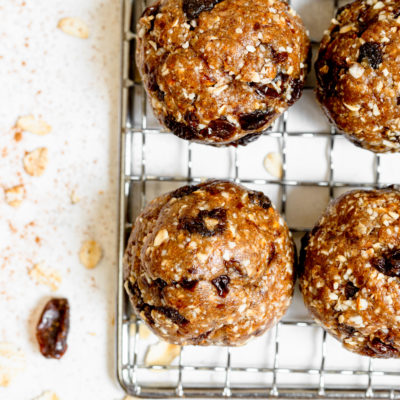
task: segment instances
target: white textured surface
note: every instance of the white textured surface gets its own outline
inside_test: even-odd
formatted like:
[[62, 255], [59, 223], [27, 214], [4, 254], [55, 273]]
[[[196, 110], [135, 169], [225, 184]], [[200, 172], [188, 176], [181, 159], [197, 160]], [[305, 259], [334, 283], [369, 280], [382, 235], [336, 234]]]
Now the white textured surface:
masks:
[[[114, 328], [113, 323], [115, 303], [117, 158], [117, 121], [119, 86], [120, 0], [51, 0], [22, 1], [18, 0], [2, 0], [0, 4], [0, 272], [0, 340], [15, 343], [27, 354], [27, 369], [7, 388], [0, 388], [0, 400], [30, 400], [47, 390], [55, 391], [62, 399], [122, 399], [123, 394], [114, 377]], [[55, 295], [68, 297], [71, 307], [71, 325], [68, 351], [60, 361], [43, 358], [38, 351], [34, 333], [34, 328], [43, 305], [54, 293], [46, 286], [37, 286], [27, 275], [28, 268], [40, 261], [62, 273], [62, 283]], [[19, 116], [31, 113], [39, 115], [53, 127], [52, 132], [47, 137], [24, 133], [21, 141], [15, 142], [11, 129]], [[49, 151], [49, 164], [44, 176], [37, 178], [27, 175], [22, 168], [23, 153], [37, 147], [47, 147]], [[93, 238], [101, 244], [104, 250], [103, 261], [93, 270], [86, 270], [79, 262], [78, 253], [82, 241]], [[84, 40], [67, 35], [56, 28], [60, 17], [78, 16], [87, 23], [90, 31], [90, 39]], [[23, 182], [26, 189], [26, 199], [19, 209], [12, 208], [4, 202], [3, 189]], [[82, 200], [73, 206], [69, 196], [74, 188]], [[34, 240], [40, 238], [39, 244]]]

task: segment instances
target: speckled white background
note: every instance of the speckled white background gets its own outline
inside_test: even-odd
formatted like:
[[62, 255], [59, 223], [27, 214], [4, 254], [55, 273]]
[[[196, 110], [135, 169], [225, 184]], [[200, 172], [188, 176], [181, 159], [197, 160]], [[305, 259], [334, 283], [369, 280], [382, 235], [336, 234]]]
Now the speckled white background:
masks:
[[[25, 352], [27, 360], [26, 370], [16, 378], [8, 388], [0, 388], [0, 400], [30, 400], [45, 390], [53, 390], [63, 399], [123, 399], [123, 393], [116, 382], [114, 370], [114, 328], [116, 249], [117, 171], [117, 125], [119, 86], [120, 40], [120, 0], [37, 0], [33, 1], [1, 0], [0, 5], [0, 275], [0, 340], [16, 344]], [[62, 283], [56, 295], [68, 297], [71, 307], [71, 325], [68, 351], [60, 361], [44, 359], [38, 351], [34, 335], [34, 327], [44, 304], [53, 294], [47, 286], [37, 285], [29, 278], [27, 271], [36, 261], [60, 271]], [[11, 129], [19, 115], [37, 114], [53, 126], [52, 133], [44, 137], [25, 132], [21, 141], [15, 142]], [[23, 152], [42, 146], [49, 149], [49, 164], [44, 176], [37, 178], [26, 175], [22, 165]], [[87, 270], [79, 263], [78, 252], [82, 241], [93, 238], [102, 244], [105, 256], [95, 270]], [[77, 16], [86, 22], [90, 30], [90, 39], [83, 40], [66, 35], [57, 28], [59, 18]], [[6, 204], [3, 197], [3, 189], [20, 183], [25, 184], [26, 198], [20, 208], [14, 209]], [[69, 196], [74, 189], [82, 200], [73, 206]]]

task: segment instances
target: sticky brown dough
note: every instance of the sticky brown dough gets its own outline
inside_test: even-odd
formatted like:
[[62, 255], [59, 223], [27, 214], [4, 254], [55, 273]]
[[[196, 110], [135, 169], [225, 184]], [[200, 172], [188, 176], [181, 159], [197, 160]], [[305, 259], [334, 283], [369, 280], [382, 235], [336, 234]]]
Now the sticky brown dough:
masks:
[[144, 12], [138, 24], [138, 44], [136, 57], [138, 66], [155, 114], [162, 124], [180, 138], [214, 145], [245, 144], [255, 139], [285, 110], [300, 98], [309, 64], [309, 40], [300, 19], [285, 1], [278, 0], [161, 0]]
[[331, 122], [353, 142], [357, 145], [375, 152], [400, 152], [400, 3], [396, 0], [358, 0], [340, 9], [323, 39], [315, 67], [318, 81], [317, 97]]
[[393, 189], [366, 191], [352, 191], [340, 197], [330, 205], [309, 236], [303, 242], [300, 283], [305, 303], [319, 324], [343, 343], [346, 348], [362, 355], [381, 358], [400, 357], [400, 220], [400, 192]]
[[128, 243], [124, 259], [125, 287], [136, 312], [158, 336], [167, 341], [183, 345], [241, 345], [276, 324], [288, 308], [293, 294], [294, 280], [293, 264], [294, 250], [290, 233], [285, 223], [266, 196], [260, 192], [250, 191], [236, 184], [220, 181], [211, 181], [195, 186], [186, 186], [155, 199], [145, 208], [136, 221]]

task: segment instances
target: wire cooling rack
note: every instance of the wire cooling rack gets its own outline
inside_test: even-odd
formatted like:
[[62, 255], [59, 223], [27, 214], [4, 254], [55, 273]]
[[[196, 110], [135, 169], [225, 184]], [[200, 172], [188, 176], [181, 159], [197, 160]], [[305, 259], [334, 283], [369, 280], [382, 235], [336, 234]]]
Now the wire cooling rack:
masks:
[[[120, 196], [119, 259], [117, 313], [117, 374], [121, 385], [128, 394], [142, 398], [272, 398], [280, 399], [341, 398], [400, 399], [400, 367], [394, 361], [369, 359], [349, 353], [310, 320], [297, 293], [287, 316], [275, 328], [241, 348], [187, 346], [181, 349], [179, 357], [170, 365], [145, 365], [145, 351], [157, 338], [143, 339], [140, 330], [141, 321], [135, 317], [123, 288], [122, 256], [134, 220], [147, 201], [157, 195], [185, 184], [199, 182], [206, 177], [217, 177], [231, 180], [266, 192], [286, 219], [297, 241], [311, 227], [328, 201], [340, 193], [355, 187], [379, 187], [394, 183], [397, 158], [373, 154], [356, 148], [326, 124], [324, 117], [319, 120], [314, 114], [316, 106], [311, 99], [311, 109], [291, 108], [258, 141], [241, 148], [214, 148], [186, 142], [162, 131], [152, 115], [134, 62], [136, 21], [147, 4], [142, 0], [122, 0], [122, 68], [120, 134]], [[268, 179], [266, 172], [252, 162], [260, 157], [259, 150], [272, 149], [279, 151], [282, 159], [283, 173], [281, 179]], [[340, 5], [338, 0], [299, 0], [301, 6], [331, 7], [330, 14]], [[311, 78], [304, 91], [303, 98], [313, 99], [313, 83]], [[319, 141], [323, 143], [313, 147], [310, 143]], [[319, 43], [313, 41], [314, 51]], [[312, 12], [314, 19], [320, 16]]]

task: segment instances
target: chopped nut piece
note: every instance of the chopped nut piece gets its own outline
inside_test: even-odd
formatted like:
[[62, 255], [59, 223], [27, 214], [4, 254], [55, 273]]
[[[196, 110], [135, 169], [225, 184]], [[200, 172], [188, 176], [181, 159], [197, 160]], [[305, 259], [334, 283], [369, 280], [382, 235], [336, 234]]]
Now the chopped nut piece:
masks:
[[170, 365], [175, 358], [179, 356], [180, 350], [180, 346], [168, 343], [164, 341], [161, 341], [153, 345], [149, 346], [145, 359], [145, 366], [160, 365]]
[[352, 111], [356, 112], [360, 110], [361, 106], [359, 105], [348, 105], [350, 104], [342, 103], [346, 106], [345, 107]]
[[86, 268], [91, 269], [95, 268], [101, 259], [102, 257], [102, 249], [100, 245], [96, 241], [92, 240], [88, 240], [83, 243], [81, 248], [79, 254], [80, 261]]
[[169, 234], [168, 236], [168, 231], [165, 229], [161, 229], [157, 234], [154, 241], [154, 246], [157, 247], [161, 245], [164, 241], [168, 240]]
[[22, 131], [26, 131], [39, 135], [46, 135], [50, 133], [52, 129], [52, 127], [42, 119], [37, 119], [32, 115], [26, 115], [28, 116], [23, 116], [18, 118], [16, 125], [16, 127], [22, 130]]
[[146, 325], [142, 324], [140, 324], [139, 329], [139, 334], [140, 338], [145, 340], [146, 339], [151, 335], [151, 331], [150, 330]]
[[0, 342], [0, 387], [4, 387], [8, 386], [18, 373], [25, 369], [25, 354], [12, 343]]
[[77, 194], [75, 190], [74, 189], [71, 193], [70, 199], [72, 204], [75, 204], [79, 202], [80, 201], [80, 197]]
[[56, 393], [49, 391], [45, 391], [40, 395], [34, 398], [33, 400], [58, 400], [60, 399]]
[[37, 284], [41, 284], [46, 285], [53, 291], [57, 291], [62, 280], [60, 274], [56, 270], [49, 268], [44, 267], [43, 263], [37, 263], [30, 269], [28, 273], [31, 279], [35, 281]]
[[282, 178], [282, 161], [281, 157], [279, 153], [272, 152], [267, 154], [264, 160], [264, 166], [268, 173], [277, 178], [280, 179]]
[[47, 148], [38, 148], [26, 154], [23, 160], [24, 164], [24, 168], [27, 173], [32, 176], [39, 176], [43, 175], [48, 163], [48, 152]]
[[356, 63], [349, 68], [349, 73], [356, 79], [360, 78], [364, 73], [365, 70], [360, 64]]
[[89, 30], [85, 22], [78, 18], [72, 17], [65, 17], [67, 18], [62, 18], [58, 23], [57, 27], [63, 31], [64, 33], [83, 39], [87, 39], [89, 36]]
[[23, 185], [18, 185], [5, 190], [5, 199], [8, 204], [13, 207], [19, 207], [22, 202], [25, 196], [25, 192], [24, 187]]

